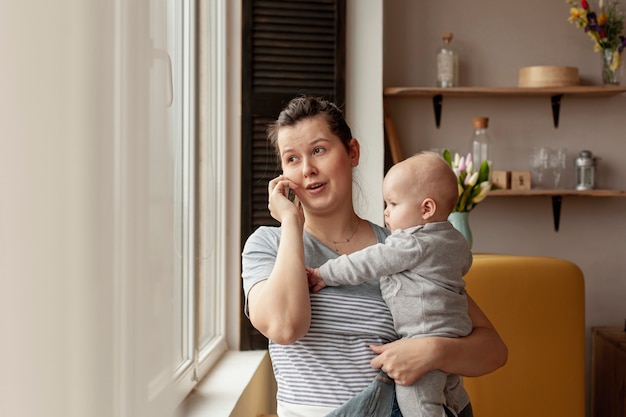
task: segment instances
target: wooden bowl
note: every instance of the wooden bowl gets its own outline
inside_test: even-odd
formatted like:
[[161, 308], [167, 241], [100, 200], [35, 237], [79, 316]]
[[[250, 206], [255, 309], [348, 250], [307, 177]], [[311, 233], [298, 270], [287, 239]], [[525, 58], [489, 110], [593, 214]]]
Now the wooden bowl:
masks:
[[573, 86], [580, 85], [578, 67], [552, 66], [531, 66], [521, 68], [519, 72], [518, 87], [558, 87]]

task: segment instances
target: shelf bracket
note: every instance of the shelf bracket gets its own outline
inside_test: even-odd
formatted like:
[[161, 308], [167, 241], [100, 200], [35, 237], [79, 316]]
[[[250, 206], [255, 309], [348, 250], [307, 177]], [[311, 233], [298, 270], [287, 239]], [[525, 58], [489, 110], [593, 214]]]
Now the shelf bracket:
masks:
[[553, 118], [554, 127], [558, 129], [559, 122], [559, 118], [561, 99], [563, 96], [563, 94], [559, 94], [551, 96], [551, 102]]
[[438, 94], [434, 96], [433, 97], [433, 106], [435, 117], [436, 127], [439, 128], [440, 126], [441, 120], [442, 104], [443, 98], [442, 94]]
[[560, 216], [562, 201], [562, 196], [558, 195], [554, 195], [553, 197], [552, 195], [552, 204], [553, 214], [554, 228], [555, 232], [559, 232]]

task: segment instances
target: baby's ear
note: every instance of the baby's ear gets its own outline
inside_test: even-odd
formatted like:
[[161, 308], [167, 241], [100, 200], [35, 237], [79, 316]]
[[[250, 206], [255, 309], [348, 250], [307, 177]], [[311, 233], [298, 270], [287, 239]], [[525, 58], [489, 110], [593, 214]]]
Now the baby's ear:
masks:
[[431, 198], [425, 198], [422, 203], [421, 206], [422, 213], [422, 217], [424, 220], [428, 220], [434, 216], [436, 212], [436, 202]]

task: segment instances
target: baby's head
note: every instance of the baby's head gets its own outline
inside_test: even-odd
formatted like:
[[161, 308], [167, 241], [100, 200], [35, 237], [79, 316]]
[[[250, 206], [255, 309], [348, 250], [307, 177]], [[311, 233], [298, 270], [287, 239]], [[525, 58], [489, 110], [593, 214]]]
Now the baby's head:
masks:
[[443, 158], [434, 152], [426, 151], [415, 155], [393, 166], [386, 175], [383, 184], [383, 192], [386, 204], [385, 215], [385, 221], [390, 230], [403, 229], [432, 222], [446, 221], [458, 200], [458, 180], [452, 169]]

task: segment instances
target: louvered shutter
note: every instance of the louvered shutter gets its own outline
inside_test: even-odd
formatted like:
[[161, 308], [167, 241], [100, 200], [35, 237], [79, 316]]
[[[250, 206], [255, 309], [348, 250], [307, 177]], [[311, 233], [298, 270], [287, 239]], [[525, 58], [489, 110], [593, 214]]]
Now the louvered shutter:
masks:
[[[267, 208], [267, 182], [278, 175], [279, 171], [274, 149], [267, 143], [266, 126], [277, 117], [280, 111], [289, 100], [300, 94], [323, 96], [343, 106], [345, 93], [345, 0], [243, 0], [242, 89], [242, 244], [258, 226], [278, 224], [270, 215]], [[246, 318], [242, 319], [241, 349], [264, 348], [268, 345], [266, 340], [251, 327]]]

